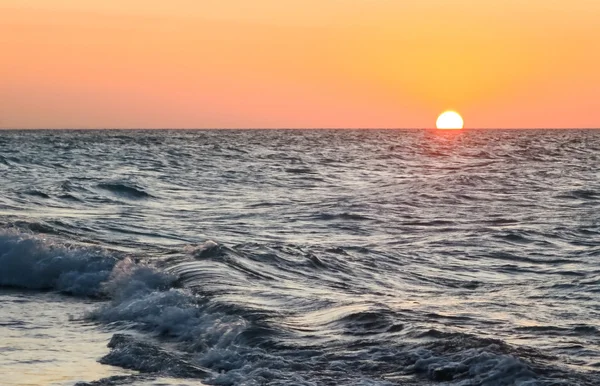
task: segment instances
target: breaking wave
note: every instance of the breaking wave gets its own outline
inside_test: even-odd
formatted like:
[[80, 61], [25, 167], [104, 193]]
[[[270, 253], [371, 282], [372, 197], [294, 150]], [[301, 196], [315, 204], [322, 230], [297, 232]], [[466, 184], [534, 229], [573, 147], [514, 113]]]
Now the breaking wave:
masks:
[[[440, 382], [453, 385], [557, 385], [556, 380], [565, 377], [578, 380], [580, 385], [593, 385], [594, 375], [574, 372], [560, 366], [559, 359], [525, 347], [515, 347], [498, 340], [481, 338], [467, 334], [415, 329], [388, 308], [325, 307], [312, 315], [272, 313], [245, 307], [197, 292], [185, 286], [181, 276], [176, 274], [198, 259], [221, 259], [229, 250], [211, 241], [186, 250], [190, 263], [180, 263], [166, 271], [147, 264], [133, 257], [96, 248], [76, 247], [25, 234], [6, 232], [0, 236], [0, 285], [41, 290], [53, 290], [76, 296], [106, 298], [86, 317], [111, 329], [122, 331], [115, 334], [109, 344], [110, 352], [100, 362], [138, 371], [143, 374], [203, 379], [207, 383], [219, 385], [254, 384], [312, 384], [316, 379], [320, 383], [382, 385]], [[121, 383], [135, 382], [135, 376], [117, 379]], [[112, 381], [108, 379], [95, 384], [108, 386]]]
[[75, 295], [86, 296], [100, 296], [102, 285], [109, 279], [117, 260], [112, 256], [100, 250], [77, 248], [43, 241], [34, 237], [21, 235], [11, 232], [0, 234], [0, 286], [9, 286], [29, 289], [44, 290], [53, 290]]

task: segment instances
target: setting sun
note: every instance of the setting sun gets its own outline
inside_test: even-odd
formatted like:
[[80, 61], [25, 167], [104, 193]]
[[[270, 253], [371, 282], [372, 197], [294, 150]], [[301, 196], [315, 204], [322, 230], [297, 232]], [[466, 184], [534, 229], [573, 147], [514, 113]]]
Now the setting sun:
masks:
[[461, 116], [457, 113], [453, 111], [446, 111], [439, 116], [436, 122], [437, 129], [462, 129], [464, 125], [464, 122]]

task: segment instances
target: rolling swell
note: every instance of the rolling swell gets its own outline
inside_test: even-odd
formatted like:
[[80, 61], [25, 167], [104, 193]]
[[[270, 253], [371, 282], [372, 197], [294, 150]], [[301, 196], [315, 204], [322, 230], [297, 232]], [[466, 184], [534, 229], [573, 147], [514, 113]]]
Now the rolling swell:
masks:
[[143, 189], [133, 184], [124, 182], [110, 182], [108, 183], [101, 183], [97, 185], [100, 188], [108, 191], [114, 195], [131, 199], [141, 199], [153, 197]]

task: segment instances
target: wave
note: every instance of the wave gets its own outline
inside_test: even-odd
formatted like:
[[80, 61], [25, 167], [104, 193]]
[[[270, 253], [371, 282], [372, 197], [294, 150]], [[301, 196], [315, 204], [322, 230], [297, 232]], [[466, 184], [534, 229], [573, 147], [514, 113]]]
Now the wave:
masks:
[[39, 190], [33, 189], [27, 191], [24, 193], [30, 196], [37, 197], [45, 199], [47, 199], [52, 198], [48, 194]]
[[[513, 346], [497, 339], [481, 338], [473, 335], [461, 333], [447, 333], [436, 330], [429, 330], [420, 337], [431, 339], [429, 343], [422, 345], [411, 352], [415, 363], [409, 366], [410, 370], [425, 377], [430, 380], [440, 382], [448, 382], [452, 385], [531, 385], [564, 385], [568, 384], [591, 385], [596, 384], [599, 374], [595, 372], [585, 373], [578, 373], [556, 364], [560, 363], [562, 359], [528, 347]], [[569, 383], [564, 383], [563, 379], [569, 379]]]
[[192, 364], [184, 355], [180, 355], [163, 349], [141, 339], [125, 334], [115, 334], [109, 342], [108, 347], [112, 349], [110, 353], [101, 359], [100, 363], [136, 370], [145, 373], [167, 373], [173, 376], [189, 378], [204, 378], [211, 374], [210, 370], [197, 365]]
[[559, 195], [558, 194], [557, 198], [568, 199], [575, 199], [592, 200], [596, 200], [600, 199], [600, 192], [598, 191], [587, 189], [575, 189]]
[[78, 202], [82, 202], [84, 201], [80, 199], [71, 194], [70, 194], [66, 193], [68, 194], [63, 194], [57, 197], [60, 198], [58, 199], [69, 201]]
[[109, 191], [111, 193], [118, 196], [131, 199], [141, 199], [154, 197], [148, 193], [142, 188], [130, 183], [122, 182], [107, 182], [105, 183], [101, 183], [97, 185], [98, 188]]
[[[87, 315], [88, 319], [118, 331], [108, 345], [111, 351], [99, 361], [153, 375], [203, 379], [204, 383], [220, 385], [257, 384], [282, 385], [286, 384], [391, 385], [401, 383], [443, 382], [447, 385], [552, 385], [559, 379], [571, 379], [582, 385], [594, 385], [598, 375], [572, 372], [555, 364], [559, 359], [532, 349], [512, 346], [500, 340], [486, 339], [462, 333], [448, 333], [436, 330], [420, 331], [386, 307], [330, 306], [316, 313], [297, 315], [295, 325], [281, 323], [283, 312], [266, 314], [239, 306], [231, 299], [198, 293], [182, 285], [176, 270], [164, 271], [133, 257], [97, 248], [76, 247], [26, 234], [6, 232], [0, 236], [0, 285], [42, 290], [54, 290], [77, 296], [89, 296], [107, 299]], [[221, 258], [226, 248], [210, 241], [198, 247], [186, 249], [191, 262], [208, 262], [212, 258]], [[91, 384], [135, 383], [136, 378], [126, 377]], [[324, 332], [326, 339], [317, 339], [310, 331]]]
[[45, 241], [15, 233], [8, 232], [0, 235], [0, 286], [7, 286], [40, 290], [53, 290], [75, 295], [88, 296], [101, 296], [101, 286], [109, 278], [114, 266], [117, 262], [116, 258], [100, 250], [76, 248]]
[[358, 214], [352, 213], [348, 213], [344, 212], [342, 213], [321, 213], [317, 215], [315, 219], [320, 220], [330, 221], [335, 220], [360, 221], [373, 220], [370, 217]]
[[58, 234], [56, 227], [51, 224], [46, 222], [30, 221], [25, 221], [20, 220], [9, 223], [9, 226], [13, 227], [16, 229], [21, 229], [37, 233], [38, 234]]
[[286, 168], [285, 171], [292, 174], [315, 174], [315, 173], [312, 169], [308, 168]]

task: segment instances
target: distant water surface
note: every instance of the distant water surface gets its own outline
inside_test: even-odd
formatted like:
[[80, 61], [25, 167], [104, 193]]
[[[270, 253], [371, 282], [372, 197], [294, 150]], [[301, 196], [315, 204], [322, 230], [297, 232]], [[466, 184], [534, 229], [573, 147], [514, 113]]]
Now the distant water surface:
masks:
[[[49, 379], [47, 384], [73, 385], [76, 381], [91, 381], [89, 371], [103, 379], [87, 385], [144, 384], [273, 385], [600, 385], [600, 130], [238, 130], [191, 131], [163, 130], [159, 131], [0, 131], [0, 287], [0, 372], [5, 373], [37, 368], [50, 378], [45, 361], [70, 368], [69, 354], [90, 368]], [[54, 330], [47, 331], [61, 357], [42, 350], [35, 359], [25, 347], [41, 331], [22, 327], [28, 324], [64, 329], [67, 340]], [[52, 312], [31, 312], [47, 302], [56, 310], [72, 310], [72, 317], [55, 319]], [[73, 348], [75, 343], [90, 347], [85, 358]], [[23, 372], [9, 383], [15, 385], [30, 376]], [[22, 308], [13, 306], [16, 298], [25, 304]]]

